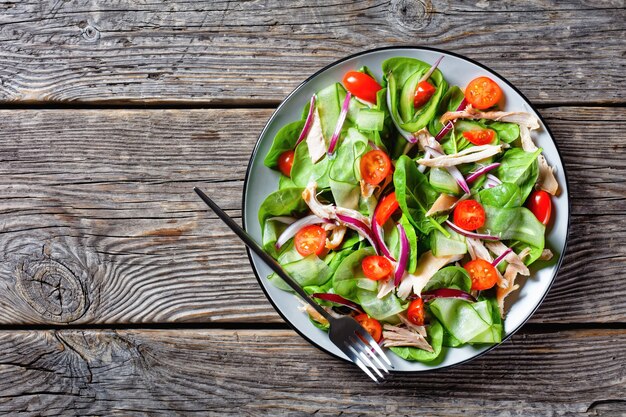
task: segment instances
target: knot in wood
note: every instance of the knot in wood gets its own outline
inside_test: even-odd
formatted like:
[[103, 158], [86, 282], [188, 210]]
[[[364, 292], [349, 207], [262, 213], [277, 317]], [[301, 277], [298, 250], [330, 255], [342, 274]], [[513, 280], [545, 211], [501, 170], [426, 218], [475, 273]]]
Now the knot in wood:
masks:
[[418, 31], [428, 26], [430, 22], [432, 6], [430, 0], [392, 0], [390, 9], [393, 17], [403, 28], [413, 31]]
[[87, 295], [82, 282], [72, 270], [59, 262], [49, 259], [32, 261], [25, 261], [17, 268], [17, 287], [21, 295], [29, 305], [47, 320], [59, 323], [68, 323], [76, 320], [85, 314], [88, 307]]
[[99, 40], [100, 36], [100, 32], [98, 29], [91, 25], [86, 25], [82, 30], [82, 37], [86, 40], [90, 42], [95, 42]]

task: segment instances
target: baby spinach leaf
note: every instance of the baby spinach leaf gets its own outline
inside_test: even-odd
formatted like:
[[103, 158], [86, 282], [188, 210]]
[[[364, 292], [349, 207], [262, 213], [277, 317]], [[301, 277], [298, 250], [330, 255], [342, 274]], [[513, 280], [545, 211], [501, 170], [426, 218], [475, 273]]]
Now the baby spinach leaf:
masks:
[[337, 268], [333, 276], [333, 287], [336, 293], [352, 301], [358, 302], [357, 297], [357, 283], [359, 279], [366, 278], [362, 271], [361, 262], [366, 256], [375, 255], [375, 250], [371, 247], [357, 250], [345, 258]]
[[302, 194], [303, 188], [283, 188], [285, 189], [278, 190], [268, 195], [259, 208], [258, 218], [262, 227], [267, 218], [277, 216], [288, 216], [297, 213], [302, 213], [306, 211], [308, 207], [302, 198]]
[[396, 169], [393, 176], [393, 180], [396, 193], [396, 197], [402, 211], [413, 225], [424, 234], [427, 234], [434, 229], [440, 230], [446, 234], [440, 224], [447, 218], [447, 215], [438, 215], [426, 217], [425, 214], [440, 194], [433, 189], [425, 175], [419, 172], [415, 162], [406, 156], [401, 156], [396, 163]]
[[467, 271], [463, 268], [455, 266], [448, 266], [440, 270], [434, 275], [423, 289], [423, 291], [429, 291], [442, 288], [452, 288], [467, 292], [471, 291], [471, 279]]
[[310, 181], [316, 181], [318, 185], [318, 188], [327, 188], [329, 185], [328, 178], [329, 160], [326, 156], [314, 164], [311, 159], [306, 141], [302, 141], [297, 147], [294, 156], [294, 160], [291, 172], [291, 178], [294, 184], [298, 187], [306, 187]]
[[304, 126], [305, 121], [299, 120], [300, 121], [293, 122], [286, 125], [279, 130], [274, 138], [271, 148], [265, 158], [264, 163], [268, 168], [276, 168], [278, 164], [278, 158], [283, 152], [294, 149], [297, 140]]
[[534, 247], [543, 249], [544, 246], [545, 226], [537, 220], [533, 213], [525, 207], [507, 208], [500, 208], [487, 205], [483, 205], [486, 215], [486, 220], [484, 226], [480, 229], [482, 233], [486, 233], [498, 236], [503, 240], [514, 240], [526, 243]]
[[503, 182], [514, 183], [520, 188], [521, 197], [524, 202], [532, 190], [538, 178], [538, 165], [537, 158], [542, 152], [541, 147], [534, 152], [526, 152], [519, 148], [512, 148], [505, 152], [500, 162], [501, 164], [495, 171], [496, 176]]
[[482, 190], [478, 192], [478, 199], [482, 204], [502, 208], [520, 207], [523, 203], [520, 189], [516, 184], [505, 182], [497, 186]]

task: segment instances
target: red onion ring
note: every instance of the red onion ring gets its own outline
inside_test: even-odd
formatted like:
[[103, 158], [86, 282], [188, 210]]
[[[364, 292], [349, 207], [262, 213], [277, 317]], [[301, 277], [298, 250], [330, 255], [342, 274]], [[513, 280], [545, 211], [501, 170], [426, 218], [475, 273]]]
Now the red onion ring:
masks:
[[310, 100], [310, 105], [308, 114], [302, 131], [296, 143], [296, 146], [305, 139], [312, 125], [313, 121], [313, 117], [315, 106], [316, 101], [316, 97], [317, 96], [313, 95]]
[[496, 236], [485, 234], [481, 234], [473, 232], [468, 231], [459, 227], [453, 223], [446, 219], [445, 223], [453, 230], [459, 234], [467, 237], [479, 239], [497, 241], [501, 239]]
[[341, 112], [337, 121], [336, 127], [330, 142], [328, 150], [328, 155], [331, 156], [334, 152], [338, 140], [349, 109], [349, 105], [352, 95], [349, 91], [347, 93], [342, 106]]

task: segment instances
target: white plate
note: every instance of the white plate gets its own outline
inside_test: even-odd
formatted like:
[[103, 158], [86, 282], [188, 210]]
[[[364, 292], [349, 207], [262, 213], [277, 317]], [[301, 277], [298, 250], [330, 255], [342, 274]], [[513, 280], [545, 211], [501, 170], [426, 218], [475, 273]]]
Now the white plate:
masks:
[[[504, 324], [505, 340], [521, 327], [530, 317], [545, 297], [556, 275], [562, 260], [566, 245], [569, 220], [569, 203], [567, 182], [560, 154], [545, 123], [526, 98], [506, 80], [482, 65], [461, 56], [438, 50], [413, 47], [404, 48], [392, 47], [363, 52], [340, 60], [322, 69], [300, 85], [284, 100], [270, 118], [260, 135], [250, 160], [244, 185], [243, 208], [243, 226], [257, 241], [261, 242], [261, 229], [257, 219], [258, 210], [265, 197], [278, 188], [279, 174], [263, 165], [263, 160], [270, 148], [277, 131], [286, 124], [300, 119], [302, 109], [315, 92], [335, 82], [340, 82], [345, 72], [367, 66], [380, 80], [382, 76], [381, 65], [386, 59], [400, 56], [416, 58], [432, 64], [442, 55], [446, 55], [439, 66], [449, 85], [465, 86], [471, 80], [482, 75], [488, 75], [500, 85], [506, 98], [505, 110], [518, 110], [531, 112], [539, 118], [542, 128], [533, 132], [536, 145], [543, 148], [547, 161], [556, 168], [556, 175], [560, 188], [560, 195], [553, 199], [553, 220], [547, 236], [547, 245], [558, 259], [550, 262], [547, 266], [531, 268], [531, 275], [523, 284], [522, 289], [507, 299], [508, 312]], [[319, 348], [333, 355], [347, 360], [344, 354], [330, 342], [326, 333], [312, 325], [307, 316], [297, 308], [299, 304], [294, 295], [275, 288], [265, 278], [272, 272], [258, 257], [248, 252], [253, 269], [264, 292], [277, 311], [300, 335]], [[491, 346], [465, 346], [461, 348], [446, 348], [444, 359], [434, 365], [406, 361], [390, 352], [388, 355], [397, 371], [406, 372], [423, 371], [452, 366], [472, 359], [495, 347]]]

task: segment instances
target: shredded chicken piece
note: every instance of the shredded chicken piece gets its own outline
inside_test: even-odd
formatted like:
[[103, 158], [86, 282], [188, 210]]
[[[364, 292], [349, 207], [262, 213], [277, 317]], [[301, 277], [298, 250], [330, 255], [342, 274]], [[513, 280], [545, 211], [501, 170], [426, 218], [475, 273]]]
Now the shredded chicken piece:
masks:
[[360, 182], [361, 196], [364, 198], [368, 198], [372, 196], [376, 190], [378, 186], [372, 185], [361, 179]]
[[406, 299], [412, 292], [419, 296], [423, 288], [437, 271], [447, 264], [458, 261], [462, 258], [462, 255], [453, 255], [441, 257], [437, 257], [432, 254], [432, 251], [428, 251], [421, 255], [417, 263], [417, 268], [414, 274], [410, 274], [406, 273], [398, 287], [397, 294], [401, 299]]
[[328, 205], [321, 204], [317, 199], [317, 186], [316, 182], [310, 182], [302, 193], [302, 197], [305, 202], [313, 213], [319, 217], [334, 220], [336, 220], [341, 223], [337, 218], [337, 214], [352, 217], [362, 222], [369, 227], [371, 226], [370, 219], [359, 212], [358, 211], [328, 204]]
[[306, 138], [306, 141], [311, 159], [314, 164], [321, 159], [326, 153], [327, 149], [325, 140], [323, 134], [320, 117], [317, 108], [313, 112], [313, 121], [309, 131]]
[[430, 147], [438, 151], [444, 153], [440, 143], [432, 136], [427, 128], [422, 128], [422, 129], [414, 133], [414, 137], [416, 138], [418, 143], [419, 149], [423, 151], [425, 146]]
[[346, 226], [337, 226], [332, 229], [331, 236], [326, 239], [325, 247], [328, 249], [334, 249], [341, 245], [347, 230]]
[[[391, 292], [392, 292], [395, 287], [394, 282], [394, 278], [393, 276], [383, 281], [379, 281], [378, 291], [377, 298], [381, 299]], [[392, 264], [394, 264], [393, 261]], [[395, 264], [394, 267], [395, 269]]]
[[519, 284], [515, 284], [507, 288], [503, 288], [498, 286], [496, 290], [496, 298], [497, 302], [500, 312], [501, 317], [504, 319], [505, 315], [504, 308], [504, 301], [507, 296], [513, 292], [519, 289]]
[[492, 257], [488, 250], [482, 242], [481, 240], [467, 237], [466, 240], [468, 251], [472, 260], [478, 259], [482, 259], [489, 262], [493, 261]]
[[[508, 266], [513, 266], [516, 271], [520, 274], [526, 276], [530, 275], [528, 268], [521, 259], [515, 252], [512, 251], [506, 255], [504, 259], [508, 264]], [[497, 256], [501, 255], [507, 250], [507, 246], [500, 242], [486, 242], [486, 247]]]
[[405, 314], [406, 313], [399, 313], [398, 316], [403, 324], [407, 326], [406, 327], [415, 331], [424, 337], [428, 336], [427, 335], [426, 329], [424, 325], [420, 326], [413, 323], [409, 321]]
[[301, 305], [298, 310], [304, 311], [314, 320], [319, 323], [323, 325], [327, 325], [329, 324], [328, 320], [324, 317], [316, 310], [310, 305], [301, 299], [302, 298], [297, 297], [298, 301], [302, 304]]
[[439, 156], [428, 159], [424, 158], [417, 161], [418, 164], [430, 167], [449, 167], [472, 162], [476, 162], [500, 153], [502, 149], [502, 145], [483, 145], [481, 146], [475, 146], [469, 147], [457, 153], [453, 154]]
[[552, 195], [556, 195], [558, 192], [558, 183], [556, 179], [554, 174], [555, 168], [549, 165], [543, 155], [539, 155], [538, 159], [539, 167], [539, 173], [537, 183], [539, 186], [539, 188], [547, 192]]
[[549, 249], [544, 249], [542, 252], [542, 253], [539, 258], [540, 259], [546, 261], [552, 259], [553, 255], [552, 251]]
[[434, 350], [422, 335], [412, 329], [395, 326], [388, 324], [384, 324], [383, 331], [383, 336], [384, 340], [383, 345], [384, 347], [403, 346], [410, 346], [419, 348], [433, 353]]
[[514, 283], [518, 273], [528, 276], [530, 273], [528, 269], [523, 262], [523, 260], [530, 252], [530, 248], [524, 248], [518, 255], [514, 255], [517, 259], [513, 262], [509, 262], [509, 255], [504, 259], [510, 264], [508, 264], [504, 274], [504, 283], [498, 283], [498, 287], [496, 290], [496, 299], [502, 319], [505, 317], [504, 304], [505, 298], [510, 294], [520, 288], [519, 285]]
[[451, 112], [446, 112], [440, 119], [441, 123], [445, 125], [449, 120], [464, 119], [483, 119], [514, 123], [515, 123], [521, 126], [525, 126], [531, 129], [538, 129], [540, 125], [537, 118], [532, 114], [525, 112], [512, 112], [494, 111], [484, 112], [474, 109], [472, 105], [467, 105], [464, 110]]
[[437, 213], [443, 212], [447, 211], [452, 210], [457, 203], [459, 199], [457, 197], [443, 193], [435, 200], [435, 201], [430, 209], [426, 212], [425, 216], [427, 217]]

